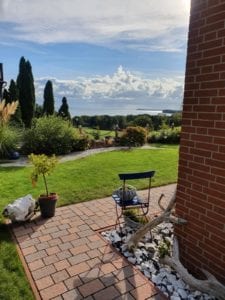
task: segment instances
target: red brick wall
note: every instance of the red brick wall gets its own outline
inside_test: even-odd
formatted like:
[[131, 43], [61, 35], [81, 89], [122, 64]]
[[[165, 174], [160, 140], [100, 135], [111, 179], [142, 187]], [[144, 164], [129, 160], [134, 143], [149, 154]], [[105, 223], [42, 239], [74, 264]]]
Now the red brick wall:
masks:
[[191, 16], [190, 21], [187, 58], [185, 84], [183, 111], [182, 136], [181, 140], [176, 212], [180, 216], [188, 220], [188, 225], [175, 227], [179, 239], [181, 258], [184, 264], [195, 273], [200, 268], [204, 268], [212, 273], [225, 284], [225, 0], [192, 0]]

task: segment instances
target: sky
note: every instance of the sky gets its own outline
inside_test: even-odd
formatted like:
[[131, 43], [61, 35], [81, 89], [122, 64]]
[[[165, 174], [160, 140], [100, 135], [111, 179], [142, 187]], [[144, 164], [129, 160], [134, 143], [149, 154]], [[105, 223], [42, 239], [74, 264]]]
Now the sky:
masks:
[[36, 100], [38, 104], [43, 104], [43, 91], [47, 80], [52, 80], [55, 100], [56, 109], [59, 108], [63, 96], [67, 97], [71, 115], [120, 114], [138, 114], [141, 110], [181, 109], [182, 105], [188, 28], [190, 5], [190, 0], [61, 0], [0, 0], [0, 60], [4, 67], [4, 79], [9, 83], [10, 79], [16, 79], [18, 74], [18, 66], [21, 55], [31, 62], [35, 82]]

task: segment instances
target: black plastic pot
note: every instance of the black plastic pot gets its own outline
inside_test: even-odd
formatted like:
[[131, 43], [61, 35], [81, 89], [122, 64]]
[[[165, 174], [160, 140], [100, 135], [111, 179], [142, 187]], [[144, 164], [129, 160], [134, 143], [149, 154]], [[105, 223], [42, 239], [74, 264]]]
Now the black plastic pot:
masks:
[[40, 197], [38, 199], [39, 204], [41, 213], [41, 216], [44, 218], [49, 218], [54, 216], [55, 214], [55, 210], [56, 204], [58, 197], [59, 196], [55, 193], [50, 193], [49, 196], [45, 195], [40, 195]]

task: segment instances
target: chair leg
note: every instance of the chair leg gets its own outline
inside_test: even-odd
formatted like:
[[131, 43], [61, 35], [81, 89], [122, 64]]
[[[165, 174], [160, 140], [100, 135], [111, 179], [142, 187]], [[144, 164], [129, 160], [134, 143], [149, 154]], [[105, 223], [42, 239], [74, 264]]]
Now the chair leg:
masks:
[[119, 224], [119, 228], [120, 226], [120, 219], [122, 215], [122, 208], [120, 213], [119, 214], [118, 207], [116, 204], [116, 214], [117, 218], [116, 219], [115, 230]]

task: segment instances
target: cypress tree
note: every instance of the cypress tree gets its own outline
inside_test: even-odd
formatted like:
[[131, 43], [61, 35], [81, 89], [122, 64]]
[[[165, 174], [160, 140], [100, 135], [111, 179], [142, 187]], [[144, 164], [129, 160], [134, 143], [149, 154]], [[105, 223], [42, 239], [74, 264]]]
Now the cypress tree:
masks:
[[31, 65], [29, 61], [26, 61], [24, 57], [21, 57], [19, 65], [19, 73], [17, 79], [17, 85], [19, 93], [19, 104], [20, 102], [22, 120], [25, 125], [25, 127], [31, 127], [32, 119], [34, 115], [35, 107], [35, 95], [34, 82]]
[[49, 80], [48, 80], [45, 86], [44, 91], [44, 97], [43, 110], [43, 114], [49, 115], [53, 115], [54, 113], [54, 100], [53, 89], [52, 82]]
[[58, 112], [58, 115], [62, 117], [67, 119], [71, 119], [71, 117], [69, 111], [69, 106], [68, 106], [66, 97], [63, 97], [62, 100], [62, 104]]

